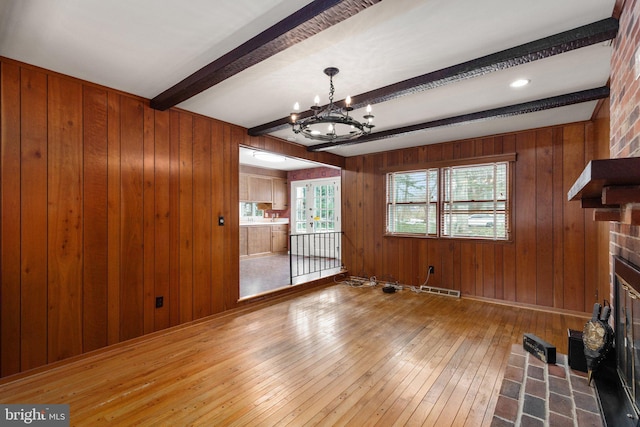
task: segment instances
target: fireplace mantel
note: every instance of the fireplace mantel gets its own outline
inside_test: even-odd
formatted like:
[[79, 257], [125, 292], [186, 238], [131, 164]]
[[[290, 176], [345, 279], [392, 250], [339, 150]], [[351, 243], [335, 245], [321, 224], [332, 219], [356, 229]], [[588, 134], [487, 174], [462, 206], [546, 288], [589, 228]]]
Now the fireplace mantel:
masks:
[[640, 225], [640, 157], [627, 158], [592, 160], [587, 165], [568, 193], [568, 201], [580, 200], [583, 208], [596, 208], [594, 212], [594, 221], [612, 221], [635, 225]]

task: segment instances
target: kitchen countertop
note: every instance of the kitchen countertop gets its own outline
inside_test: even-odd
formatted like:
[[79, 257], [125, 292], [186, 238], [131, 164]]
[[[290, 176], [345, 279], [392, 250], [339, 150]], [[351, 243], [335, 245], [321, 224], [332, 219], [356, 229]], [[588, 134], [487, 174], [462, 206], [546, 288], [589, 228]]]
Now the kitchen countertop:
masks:
[[280, 225], [289, 225], [289, 218], [275, 218], [272, 220], [271, 218], [267, 219], [266, 218], [262, 220], [246, 221], [240, 221], [240, 226], [257, 226]]

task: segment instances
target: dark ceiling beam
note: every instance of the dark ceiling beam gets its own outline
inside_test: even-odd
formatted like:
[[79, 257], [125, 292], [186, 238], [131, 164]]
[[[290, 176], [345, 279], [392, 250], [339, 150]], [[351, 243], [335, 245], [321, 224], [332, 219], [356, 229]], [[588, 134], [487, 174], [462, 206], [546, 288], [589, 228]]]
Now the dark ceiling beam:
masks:
[[456, 125], [473, 122], [490, 120], [509, 117], [571, 105], [605, 98], [609, 96], [609, 89], [606, 85], [598, 88], [581, 91], [524, 103], [446, 118], [378, 132], [369, 134], [354, 140], [339, 142], [330, 142], [318, 144], [307, 147], [307, 151], [319, 151], [334, 147], [352, 145], [370, 142], [413, 133], [435, 128]]
[[340, 22], [377, 3], [382, 0], [315, 0], [251, 39], [202, 68], [170, 88], [153, 98], [150, 103], [151, 107], [158, 110], [165, 110], [178, 104], [202, 92], [228, 78]]
[[[618, 30], [618, 20], [614, 18], [608, 18], [603, 20], [515, 47], [406, 80], [352, 97], [352, 107], [355, 109], [364, 107], [368, 104], [374, 104], [391, 100], [407, 95], [443, 86], [452, 83], [520, 65], [612, 39], [616, 37]], [[270, 133], [290, 126], [290, 116], [248, 129], [249, 135], [256, 136]], [[309, 117], [313, 114], [311, 109], [298, 114], [299, 119]], [[344, 100], [335, 103], [344, 107]]]

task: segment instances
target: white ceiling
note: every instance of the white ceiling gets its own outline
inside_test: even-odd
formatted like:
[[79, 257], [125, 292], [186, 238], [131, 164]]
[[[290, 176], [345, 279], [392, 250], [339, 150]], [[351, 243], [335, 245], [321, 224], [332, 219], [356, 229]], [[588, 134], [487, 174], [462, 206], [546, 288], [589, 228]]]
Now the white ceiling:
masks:
[[[321, 70], [331, 65], [341, 70], [334, 79], [336, 100], [358, 94], [611, 17], [615, 0], [384, 0], [177, 105], [181, 108], [248, 128], [288, 116], [296, 100], [306, 109], [316, 94], [328, 102], [328, 79]], [[29, 63], [150, 99], [217, 58], [305, 6], [309, 0], [135, 0], [0, 0], [0, 55]], [[611, 43], [603, 43], [374, 105], [375, 125], [374, 132], [600, 87], [608, 83]], [[481, 136], [590, 119], [597, 101], [503, 119], [486, 120], [427, 130], [407, 135], [332, 149], [335, 154], [349, 156]], [[529, 78], [532, 84], [516, 90], [508, 86], [515, 78]], [[276, 137], [292, 140], [294, 134], [288, 129], [272, 133]], [[315, 143], [297, 135], [296, 142], [307, 146]], [[359, 119], [364, 113], [359, 109], [352, 114]]]
[[282, 160], [264, 160], [254, 155], [266, 151], [258, 150], [252, 148], [240, 147], [239, 154], [239, 163], [243, 165], [254, 166], [269, 169], [289, 171], [303, 170], [318, 167], [329, 167], [325, 165], [309, 161], [283, 156], [274, 156], [274, 159], [279, 158]]

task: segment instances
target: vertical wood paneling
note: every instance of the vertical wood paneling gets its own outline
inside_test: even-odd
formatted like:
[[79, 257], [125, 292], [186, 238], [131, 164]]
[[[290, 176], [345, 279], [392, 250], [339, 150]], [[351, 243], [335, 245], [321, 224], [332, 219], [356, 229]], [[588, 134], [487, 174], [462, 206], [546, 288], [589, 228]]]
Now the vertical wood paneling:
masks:
[[[612, 302], [613, 298], [613, 287], [611, 282], [609, 260], [609, 244], [610, 222], [597, 222], [597, 229], [598, 236], [597, 247], [597, 286], [595, 299], [599, 301], [606, 299]], [[594, 130], [594, 137], [593, 138], [595, 147], [594, 154], [594, 158], [599, 159], [604, 159], [609, 158], [610, 154], [609, 146], [610, 136], [610, 107], [609, 102], [603, 102], [598, 112], [593, 126]], [[588, 298], [585, 303], [590, 304]]]
[[[231, 250], [227, 246], [230, 242], [227, 238], [227, 234], [233, 229], [234, 219], [233, 215], [225, 209], [225, 193], [227, 185], [224, 180], [213, 179], [210, 184], [210, 189], [212, 220], [212, 242], [210, 256], [211, 274], [210, 299], [212, 312], [218, 312], [223, 310], [225, 305], [239, 298], [239, 292], [233, 295], [225, 296], [223, 278], [228, 277], [225, 272], [233, 266], [226, 264], [232, 260], [227, 257], [227, 252]], [[210, 175], [214, 176], [225, 169], [226, 158], [225, 151], [230, 151], [230, 147], [233, 146], [231, 132], [231, 128], [220, 123], [211, 123], [211, 147], [209, 151]], [[225, 216], [225, 226], [217, 225], [218, 216]], [[239, 188], [232, 185], [229, 190]], [[229, 197], [240, 197], [229, 193]]]
[[496, 245], [494, 248], [495, 252], [494, 256], [495, 256], [494, 276], [495, 284], [495, 293], [493, 297], [500, 300], [504, 299], [504, 245]]
[[[503, 298], [508, 301], [516, 301], [516, 246], [513, 242], [503, 246], [503, 254], [504, 258], [503, 265]], [[511, 226], [512, 238], [514, 241], [517, 237], [514, 232], [516, 225], [519, 220], [515, 206], [518, 202], [518, 198], [512, 185], [510, 189], [512, 200], [512, 211]], [[508, 135], [503, 137], [503, 153], [516, 152], [516, 135]], [[510, 172], [513, 178], [516, 176], [517, 162], [511, 168]], [[512, 183], [516, 179], [512, 178]]]
[[414, 285], [414, 275], [412, 274], [412, 270], [416, 264], [414, 257], [416, 252], [414, 248], [415, 239], [401, 239], [398, 241], [399, 245], [399, 250], [397, 262], [397, 266], [391, 274], [390, 279], [394, 279], [402, 283], [410, 285]]
[[355, 243], [353, 239], [356, 231], [356, 225], [353, 221], [351, 200], [353, 199], [352, 193], [356, 187], [351, 183], [356, 167], [355, 163], [356, 157], [353, 157], [346, 160], [347, 167], [342, 172], [341, 180], [342, 184], [341, 193], [342, 191], [342, 228], [343, 232], [342, 245], [342, 253], [343, 263], [350, 266], [352, 275], [359, 275], [358, 267], [355, 258]]
[[[374, 220], [371, 230], [385, 230], [386, 222], [386, 190], [385, 192], [385, 197], [373, 197], [374, 205], [372, 205]], [[384, 174], [377, 173], [383, 165], [384, 157], [379, 154], [374, 156], [373, 169], [370, 173], [374, 175], [373, 187], [370, 191], [374, 192], [379, 188], [385, 188], [385, 178]], [[375, 264], [373, 265], [382, 265], [383, 259], [384, 238], [382, 233], [372, 233], [375, 235], [373, 252], [373, 256], [364, 259], [365, 261], [368, 259], [372, 259]], [[342, 220], [346, 218], [344, 213], [342, 213]], [[368, 271], [373, 271], [372, 266], [367, 266], [367, 268], [372, 268]]]
[[[585, 282], [584, 272], [585, 268], [584, 250], [585, 242], [584, 213], [579, 203], [568, 202], [565, 196], [563, 209], [564, 244], [564, 255], [563, 259], [564, 271], [563, 283], [564, 295], [564, 307], [573, 310], [585, 310], [584, 286]], [[584, 124], [574, 124], [565, 126], [563, 136], [563, 194], [567, 193], [584, 168]]]
[[[565, 198], [554, 197], [553, 204], [553, 243], [554, 247], [553, 256], [554, 260], [553, 265], [553, 279], [554, 287], [553, 291], [554, 299], [554, 306], [564, 307], [564, 289], [563, 285], [564, 273], [564, 212]], [[563, 149], [563, 129], [553, 129], [553, 185], [552, 190], [555, 195], [564, 192], [563, 160], [564, 156]]]
[[464, 242], [460, 244], [459, 272], [460, 270], [460, 289], [464, 294], [471, 295], [475, 295], [476, 273], [476, 258], [475, 243]]
[[170, 295], [170, 248], [171, 244], [170, 233], [170, 220], [172, 213], [170, 206], [170, 135], [169, 112], [161, 112], [155, 111], [155, 120], [154, 180], [155, 186], [155, 243], [154, 247], [155, 269], [155, 296], [162, 296], [165, 303], [163, 307], [154, 309], [154, 330], [160, 330], [170, 326], [170, 315], [169, 308], [172, 302]]
[[516, 141], [516, 150], [518, 154], [518, 160], [516, 164], [515, 195], [514, 211], [516, 216], [515, 240], [516, 262], [516, 295], [517, 301], [535, 305], [536, 289], [532, 285], [536, 280], [536, 218], [535, 193], [536, 163], [535, 136], [534, 132], [527, 132], [518, 135]]
[[107, 278], [108, 287], [107, 304], [107, 336], [109, 345], [120, 341], [120, 294], [120, 254], [121, 242], [120, 236], [121, 196], [120, 173], [121, 169], [120, 160], [121, 153], [120, 140], [120, 96], [113, 93], [108, 93], [107, 98], [108, 105], [107, 116], [107, 142], [108, 146], [107, 163], [108, 184], [107, 195], [107, 265], [108, 269]]
[[86, 86], [83, 90], [83, 158], [84, 177], [83, 188], [83, 307], [83, 351], [95, 350], [107, 345], [107, 317], [108, 273], [108, 241], [107, 224], [108, 176], [107, 161], [108, 157], [107, 120], [107, 95], [106, 91]]
[[[364, 159], [362, 175], [363, 173], [363, 178], [362, 184], [363, 186], [363, 206], [365, 212], [369, 210], [375, 213], [372, 215], [363, 215], [363, 225], [364, 230], [374, 230], [376, 199], [380, 196], [374, 192], [374, 180], [376, 175], [374, 171], [374, 161], [380, 156], [369, 156]], [[362, 245], [366, 253], [375, 253], [374, 246], [375, 233], [364, 233]], [[363, 267], [364, 271], [374, 271], [375, 257], [367, 257], [363, 259]]]
[[193, 205], [197, 207], [193, 212], [193, 261], [194, 265], [193, 288], [193, 314], [194, 320], [211, 314], [211, 293], [212, 279], [211, 260], [212, 214], [211, 153], [211, 128], [209, 120], [197, 117], [194, 120], [193, 149]]
[[15, 374], [21, 370], [21, 291], [20, 232], [21, 228], [20, 217], [21, 140], [20, 131], [20, 96], [21, 88], [19, 67], [1, 62], [0, 67], [0, 376]]
[[179, 238], [179, 314], [180, 323], [193, 320], [193, 210], [193, 117], [180, 112], [179, 119]]
[[[429, 241], [429, 261], [424, 268], [434, 264], [435, 270], [434, 274], [429, 277], [430, 283], [435, 286], [444, 288], [455, 289], [454, 274], [454, 264], [453, 243], [442, 241]], [[427, 271], [424, 271], [424, 277], [426, 281]], [[432, 259], [435, 263], [431, 263]]]
[[364, 231], [362, 225], [364, 220], [365, 210], [364, 178], [366, 173], [364, 159], [359, 159], [357, 173], [350, 178], [355, 181], [355, 191], [352, 208], [353, 221], [355, 221], [358, 225], [355, 229], [355, 233], [354, 237], [356, 250], [354, 256], [358, 263], [359, 271], [364, 271], [364, 260], [363, 256], [364, 244]]
[[144, 118], [143, 127], [143, 240], [144, 249], [143, 256], [143, 298], [144, 334], [155, 331], [155, 299], [156, 295], [155, 288], [156, 270], [155, 253], [155, 173], [155, 111], [146, 104], [143, 111]]
[[482, 254], [483, 265], [482, 272], [483, 276], [482, 281], [482, 297], [495, 298], [496, 294], [496, 265], [495, 249], [502, 247], [489, 244], [482, 244]]
[[170, 213], [169, 220], [169, 236], [170, 244], [169, 249], [170, 265], [170, 293], [169, 297], [170, 303], [170, 325], [173, 326], [180, 323], [180, 228], [179, 230], [180, 218], [180, 114], [176, 111], [170, 111], [170, 157], [169, 180], [169, 207]]
[[48, 82], [48, 237], [48, 360], [51, 362], [82, 353], [82, 308], [83, 219], [82, 204], [83, 192], [82, 183], [83, 165], [82, 86], [77, 82], [62, 78], [50, 76]]
[[362, 228], [358, 225], [362, 218], [362, 184], [363, 158], [357, 158], [353, 165], [354, 169], [349, 173], [344, 174], [343, 188], [348, 184], [349, 192], [343, 194], [343, 198], [346, 202], [343, 211], [343, 219], [342, 224], [352, 231], [349, 233], [345, 243], [345, 248], [348, 249], [352, 264], [353, 273], [356, 275], [369, 275], [373, 272], [365, 272], [363, 263], [364, 259], [358, 251], [363, 251], [363, 241]]
[[121, 196], [120, 240], [121, 244], [120, 255], [121, 259], [120, 264], [120, 339], [125, 340], [144, 334], [144, 254], [143, 250], [144, 236], [143, 164], [144, 160], [143, 113], [143, 102], [122, 96], [121, 101], [121, 176], [120, 180]]
[[[584, 289], [587, 254], [584, 247], [595, 239], [596, 227], [584, 227], [585, 214], [577, 204], [566, 202], [566, 192], [592, 154], [584, 148], [588, 138], [577, 130], [584, 129], [584, 123], [516, 133], [502, 136], [432, 145], [411, 149], [347, 158], [343, 182], [343, 206], [345, 242], [344, 263], [353, 274], [361, 274], [364, 266], [370, 270], [366, 274], [384, 278], [395, 278], [406, 284], [421, 284], [422, 269], [429, 265], [436, 265], [436, 274], [430, 280], [431, 285], [461, 290], [462, 294], [565, 309], [583, 311]], [[482, 156], [503, 153], [517, 153], [517, 159], [512, 168], [512, 242], [482, 242], [459, 239], [418, 239], [384, 236], [384, 200], [386, 171], [395, 167], [418, 167], [425, 162]], [[567, 258], [581, 271], [576, 278], [569, 279]], [[578, 304], [567, 304], [568, 295], [577, 293]], [[582, 279], [582, 289], [567, 288], [571, 279], [576, 284]], [[566, 242], [569, 232], [574, 244], [568, 246]], [[376, 157], [384, 160], [374, 167]], [[577, 159], [579, 166], [570, 164]], [[567, 173], [576, 173], [569, 179]]]
[[484, 259], [484, 255], [483, 251], [482, 244], [474, 244], [475, 254], [475, 284], [474, 295], [479, 296], [483, 296], [484, 292], [484, 272], [486, 260]]
[[[598, 263], [599, 255], [599, 222], [593, 221], [593, 214], [590, 209], [583, 209], [583, 216], [585, 227], [585, 233], [584, 256], [585, 260], [584, 285], [584, 310], [588, 312], [596, 301], [601, 303], [605, 299], [610, 301], [610, 297], [606, 294], [599, 298], [598, 284], [599, 278], [598, 273], [599, 267]], [[596, 148], [593, 142], [595, 138], [593, 125], [589, 123], [585, 125], [585, 153], [584, 165], [586, 165], [590, 160], [596, 158]]]
[[536, 260], [537, 264], [536, 273], [536, 304], [544, 306], [553, 306], [553, 237], [553, 212], [553, 142], [551, 129], [546, 129], [536, 132], [536, 196]]
[[223, 179], [224, 193], [222, 214], [231, 220], [223, 228], [224, 260], [223, 267], [224, 275], [217, 278], [212, 299], [214, 313], [234, 306], [239, 297], [239, 286], [229, 286], [222, 281], [227, 280], [233, 283], [239, 283], [239, 219], [239, 144], [246, 139], [247, 134], [244, 129], [234, 126], [229, 140], [223, 138], [223, 156], [225, 160]]
[[47, 77], [44, 73], [23, 69], [21, 73], [21, 167], [20, 171], [21, 205], [21, 243], [20, 250], [22, 311], [21, 315], [22, 369], [27, 369], [39, 366], [47, 362], [47, 301], [47, 268], [48, 264], [47, 241], [42, 239], [47, 234]]

